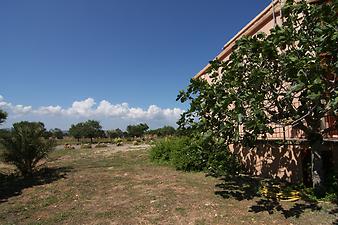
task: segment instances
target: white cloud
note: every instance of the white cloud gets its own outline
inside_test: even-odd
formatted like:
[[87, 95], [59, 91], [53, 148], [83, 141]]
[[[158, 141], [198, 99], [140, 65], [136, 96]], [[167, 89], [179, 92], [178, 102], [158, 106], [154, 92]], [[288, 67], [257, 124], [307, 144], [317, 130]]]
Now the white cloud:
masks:
[[126, 103], [118, 104], [114, 105], [109, 102], [105, 100], [102, 100], [99, 105], [95, 111], [98, 114], [107, 116], [118, 117], [122, 117], [128, 113], [129, 109], [128, 103]]
[[82, 101], [74, 101], [71, 107], [65, 110], [62, 110], [62, 112], [68, 115], [75, 115], [86, 116], [90, 116], [94, 113], [93, 106], [96, 104], [93, 98], [88, 98]]
[[32, 111], [32, 106], [14, 105], [16, 106], [11, 106], [11, 108], [15, 114], [24, 114], [28, 113]]
[[39, 107], [37, 110], [33, 111], [38, 114], [45, 115], [55, 115], [60, 114], [62, 113], [62, 109], [61, 106], [41, 106], [43, 107]]
[[6, 102], [4, 98], [0, 94], [0, 107], [5, 109], [6, 110], [13, 112], [14, 114], [19, 115], [28, 113], [32, 111], [32, 106], [16, 105], [11, 104], [13, 103]]
[[155, 105], [151, 105], [145, 110], [139, 107], [130, 107], [128, 103], [113, 104], [106, 100], [100, 101], [98, 106], [93, 98], [89, 98], [79, 101], [74, 101], [69, 108], [64, 108], [58, 105], [42, 106], [35, 109], [31, 106], [18, 105], [14, 105], [10, 102], [6, 102], [4, 98], [0, 94], [0, 107], [9, 113], [9, 116], [18, 119], [24, 119], [30, 116], [29, 118], [37, 118], [43, 121], [44, 118], [49, 117], [47, 118], [53, 117], [55, 122], [63, 120], [64, 121], [66, 120], [71, 122], [83, 119], [91, 119], [91, 118], [104, 121], [111, 120], [127, 123], [147, 122], [156, 124], [156, 126], [169, 125], [174, 125], [179, 118], [183, 110], [178, 108], [161, 108]]

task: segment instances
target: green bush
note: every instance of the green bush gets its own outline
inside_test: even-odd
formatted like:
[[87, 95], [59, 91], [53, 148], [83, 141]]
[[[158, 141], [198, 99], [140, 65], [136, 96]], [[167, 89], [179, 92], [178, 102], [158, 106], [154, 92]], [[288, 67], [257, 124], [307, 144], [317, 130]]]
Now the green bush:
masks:
[[167, 138], [156, 141], [152, 147], [150, 151], [150, 157], [152, 161], [155, 161], [161, 163], [169, 163], [171, 160], [170, 154], [171, 155], [173, 151], [177, 151], [177, 149], [180, 149], [186, 147], [188, 141], [186, 137], [182, 137], [178, 138]]
[[113, 141], [113, 143], [117, 145], [118, 146], [122, 146], [123, 144], [123, 140], [120, 138], [115, 138]]
[[230, 151], [226, 149], [226, 147], [215, 146], [215, 151], [211, 152], [209, 155], [207, 165], [207, 170], [211, 175], [216, 176], [225, 176], [237, 174], [241, 172], [242, 170], [241, 165], [238, 160], [237, 156], [229, 152]]
[[152, 161], [173, 165], [177, 170], [192, 171], [204, 171], [216, 176], [223, 176], [233, 174], [240, 172], [240, 165], [235, 155], [231, 154], [225, 145], [220, 142], [216, 142], [211, 136], [204, 135], [206, 136], [188, 137], [176, 137], [166, 138], [155, 142], [150, 151], [150, 157]]
[[197, 141], [192, 140], [188, 138], [186, 138], [179, 143], [183, 144], [184, 145], [179, 147], [181, 148], [175, 148], [173, 152], [172, 150], [170, 157], [171, 159], [171, 163], [175, 166], [175, 168], [179, 170], [190, 171], [203, 171], [206, 167], [207, 157], [205, 154], [204, 150]]

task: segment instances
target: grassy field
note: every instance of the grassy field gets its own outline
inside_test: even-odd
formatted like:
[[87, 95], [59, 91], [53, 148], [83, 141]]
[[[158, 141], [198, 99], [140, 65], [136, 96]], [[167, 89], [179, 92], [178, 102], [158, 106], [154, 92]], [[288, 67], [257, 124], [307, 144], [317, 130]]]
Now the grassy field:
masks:
[[0, 200], [0, 224], [126, 224], [270, 224], [334, 224], [337, 218], [335, 214], [337, 210], [334, 205], [328, 203], [286, 202], [276, 202], [257, 196], [257, 184], [252, 180], [248, 180], [244, 177], [234, 180], [226, 181], [206, 176], [202, 173], [187, 173], [177, 171], [169, 167], [156, 165], [150, 162], [148, 158], [148, 151], [145, 146], [124, 146], [120, 147], [97, 149], [59, 150], [52, 153], [46, 164], [46, 169], [42, 169], [35, 180], [25, 180], [19, 177], [9, 175], [12, 168], [4, 165], [0, 166], [1, 175]]

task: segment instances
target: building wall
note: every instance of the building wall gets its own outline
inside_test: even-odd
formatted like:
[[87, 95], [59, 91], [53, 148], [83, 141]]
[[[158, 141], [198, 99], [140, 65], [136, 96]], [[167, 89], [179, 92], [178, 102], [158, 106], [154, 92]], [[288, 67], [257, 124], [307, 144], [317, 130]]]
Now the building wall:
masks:
[[302, 182], [303, 177], [302, 168], [302, 162], [301, 158], [304, 147], [297, 145], [280, 145], [273, 142], [263, 142], [259, 142], [254, 148], [244, 147], [239, 145], [231, 147], [233, 153], [237, 155], [240, 161], [244, 167], [247, 173], [252, 175], [261, 177], [278, 179], [294, 183]]
[[[251, 148], [238, 145], [234, 145], [230, 146], [230, 150], [237, 155], [240, 161], [244, 167], [247, 173], [256, 176], [267, 178], [272, 178], [290, 182], [293, 183], [300, 183], [304, 181], [304, 177], [303, 168], [307, 162], [310, 162], [311, 155], [308, 147], [305, 142], [282, 144], [271, 141], [258, 141], [256, 146]], [[338, 142], [326, 142], [324, 145], [324, 152], [330, 153], [327, 159], [331, 162], [327, 163], [324, 162], [324, 169], [328, 172], [332, 171], [338, 172]]]

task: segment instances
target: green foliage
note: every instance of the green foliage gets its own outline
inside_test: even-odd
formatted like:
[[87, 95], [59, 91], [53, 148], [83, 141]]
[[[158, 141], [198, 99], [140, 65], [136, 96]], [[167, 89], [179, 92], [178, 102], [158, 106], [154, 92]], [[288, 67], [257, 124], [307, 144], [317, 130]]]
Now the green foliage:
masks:
[[155, 143], [152, 147], [150, 152], [150, 156], [151, 160], [163, 163], [167, 162], [168, 164], [171, 160], [171, 155], [175, 152], [179, 151], [184, 148], [188, 146], [189, 146], [190, 142], [188, 137], [173, 137], [171, 138], [167, 138], [161, 139], [155, 142]]
[[0, 109], [0, 124], [1, 124], [5, 121], [7, 117], [7, 113], [4, 111]]
[[144, 135], [145, 131], [149, 129], [149, 126], [145, 123], [141, 123], [137, 125], [128, 125], [127, 128], [128, 136], [131, 137], [140, 137]]
[[108, 137], [112, 139], [117, 138], [122, 138], [123, 136], [123, 131], [118, 128], [114, 130], [109, 130], [106, 132]]
[[[225, 137], [227, 142], [237, 142], [241, 139], [245, 139], [250, 144], [260, 135], [273, 132], [272, 125], [275, 123], [294, 126], [304, 131], [309, 139], [322, 139], [327, 130], [320, 130], [320, 119], [328, 113], [337, 116], [338, 111], [338, 92], [336, 86], [337, 78], [338, 33], [337, 0], [330, 3], [309, 5], [305, 2], [295, 3], [289, 0], [283, 10], [285, 18], [282, 26], [275, 26], [269, 35], [261, 34], [253, 36], [244, 36], [237, 42], [229, 59], [225, 61], [216, 60], [211, 62], [209, 73], [211, 80], [211, 84], [201, 79], [193, 79], [186, 91], [181, 91], [177, 99], [183, 102], [190, 101], [190, 107], [179, 122], [180, 128], [195, 128], [200, 131], [211, 132], [218, 137]], [[238, 128], [242, 124], [245, 128], [242, 138]], [[299, 99], [299, 107], [293, 104], [295, 99]]]
[[113, 141], [113, 143], [117, 145], [118, 146], [122, 146], [123, 144], [123, 140], [120, 138], [115, 138]]
[[63, 131], [61, 129], [57, 128], [53, 129], [52, 129], [48, 132], [50, 132], [52, 137], [55, 138], [59, 139], [63, 139], [64, 135]]
[[146, 133], [153, 135], [157, 135], [159, 137], [171, 136], [176, 134], [176, 129], [174, 127], [168, 126], [164, 126], [164, 127], [152, 130], [150, 130]]
[[192, 141], [189, 137], [185, 137], [185, 139], [181, 137], [180, 139], [183, 139], [178, 143], [181, 145], [177, 145], [181, 148], [175, 148], [171, 153], [170, 158], [171, 162], [175, 167], [175, 168], [179, 170], [190, 171], [203, 171], [206, 167], [207, 158], [205, 154], [204, 149], [200, 146], [198, 142], [194, 141]]
[[86, 138], [91, 138], [104, 137], [104, 133], [102, 129], [102, 127], [99, 122], [100, 121], [91, 120], [87, 120], [89, 121], [84, 122], [83, 127], [83, 136]]
[[218, 143], [210, 136], [203, 136], [189, 137], [185, 136], [165, 138], [156, 142], [151, 148], [150, 155], [151, 160], [156, 162], [173, 165], [177, 170], [192, 171], [205, 171], [215, 176], [223, 176], [236, 174], [241, 171], [239, 162], [236, 160], [236, 156], [228, 152], [225, 146]]
[[79, 123], [77, 124], [72, 124], [68, 132], [69, 132], [69, 135], [74, 137], [74, 138], [78, 139], [78, 142], [80, 138], [83, 137], [83, 123]]
[[[331, 130], [338, 128], [338, 123], [327, 129], [321, 129], [321, 118], [328, 114], [338, 118], [338, 101], [337, 80], [338, 65], [337, 61], [338, 53], [338, 0], [330, 1], [320, 4], [309, 4], [304, 1], [296, 3], [292, 0], [287, 0], [283, 12], [283, 25], [274, 27], [268, 35], [261, 33], [254, 36], [244, 36], [237, 42], [229, 59], [222, 61], [217, 59], [211, 62], [207, 72], [211, 80], [210, 84], [205, 79], [192, 79], [187, 89], [179, 93], [177, 100], [190, 103], [190, 107], [179, 120], [179, 128], [185, 132], [210, 133], [217, 138], [223, 139], [226, 145], [237, 143], [249, 146], [255, 145], [258, 137], [265, 137], [267, 133], [273, 133], [273, 128], [275, 124], [289, 125], [304, 132], [313, 152], [320, 152], [324, 136]], [[312, 174], [318, 177], [313, 180], [314, 184], [322, 182], [322, 172], [318, 170]], [[293, 103], [298, 99], [299, 105]], [[245, 129], [240, 133], [240, 127]], [[320, 161], [316, 157], [316, 162]]]
[[210, 174], [214, 176], [227, 176], [237, 174], [241, 172], [242, 168], [237, 156], [233, 154], [223, 146], [218, 145], [214, 145], [210, 152], [209, 151], [209, 155], [207, 163], [207, 169]]
[[23, 176], [31, 176], [33, 173], [36, 166], [41, 159], [45, 158], [52, 149], [55, 143], [51, 140], [47, 140], [43, 137], [45, 132], [44, 124], [40, 122], [30, 122], [24, 121], [17, 123], [13, 124], [12, 130], [6, 132], [1, 134], [0, 140], [1, 144], [5, 147], [2, 157], [5, 162], [10, 163], [16, 166]]
[[91, 144], [93, 138], [102, 137], [104, 136], [104, 130], [103, 132], [102, 127], [99, 122], [100, 121], [91, 120], [87, 120], [89, 121], [79, 123], [74, 125], [75, 124], [72, 124], [70, 129], [69, 130], [69, 134], [75, 138], [79, 140], [81, 138], [90, 138], [91, 140]]

